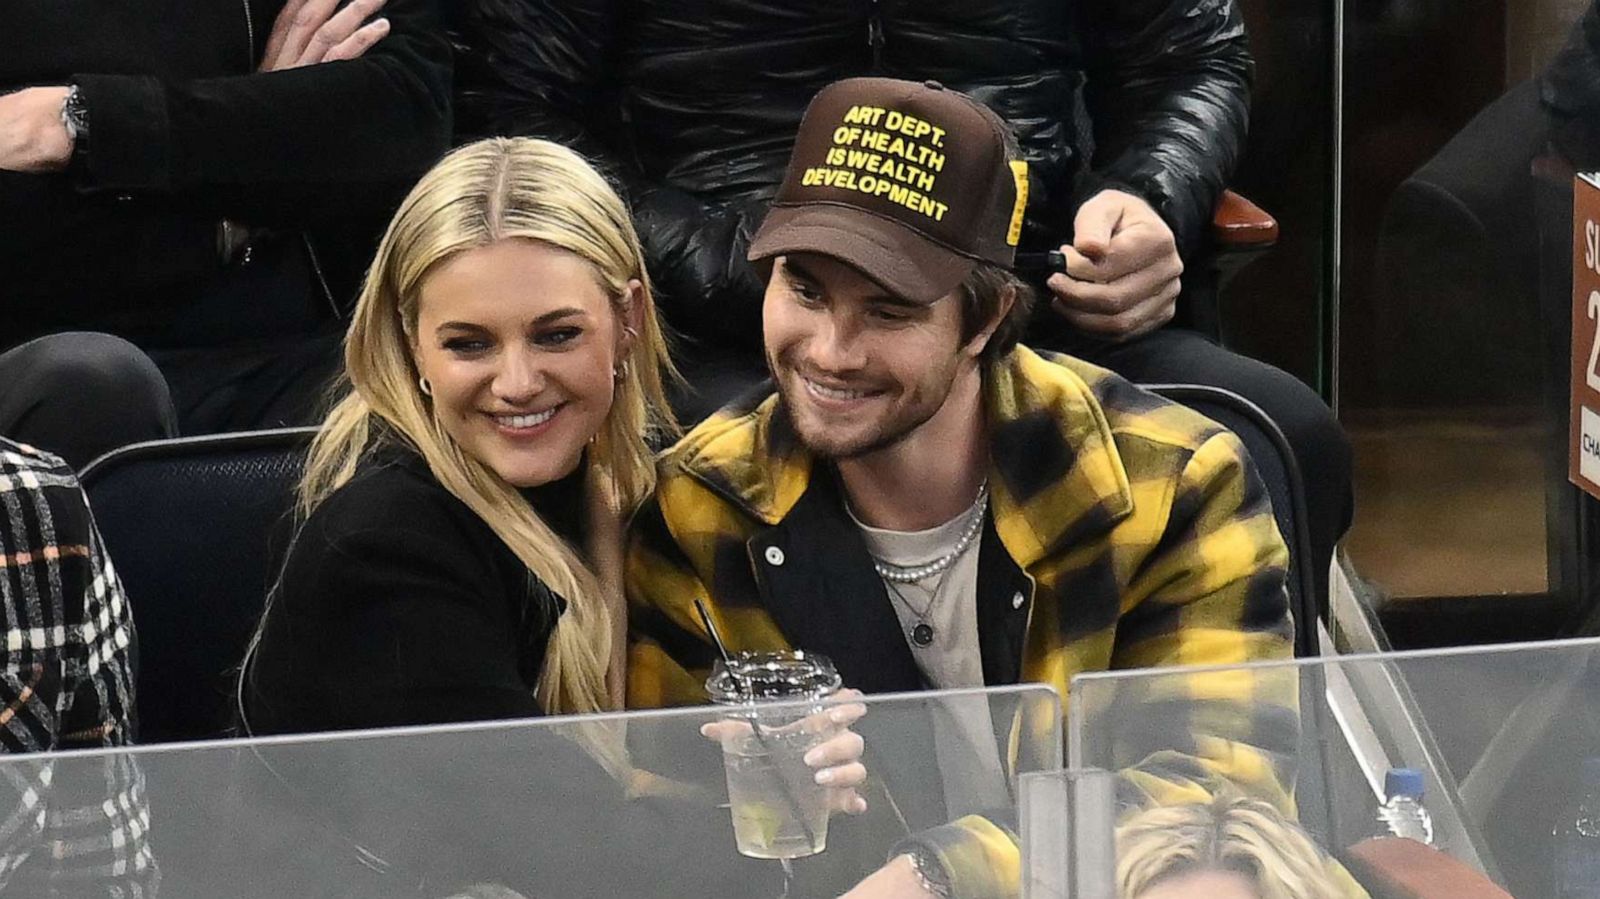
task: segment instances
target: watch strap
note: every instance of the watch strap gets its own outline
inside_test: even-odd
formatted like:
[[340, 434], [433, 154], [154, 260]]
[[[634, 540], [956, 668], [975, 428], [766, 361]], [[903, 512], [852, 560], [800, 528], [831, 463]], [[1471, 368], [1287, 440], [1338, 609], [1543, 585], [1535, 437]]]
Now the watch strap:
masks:
[[929, 847], [913, 844], [904, 850], [922, 889], [930, 895], [944, 899], [952, 899], [953, 894], [950, 879], [937, 855]]
[[80, 88], [76, 85], [70, 85], [68, 92], [62, 103], [60, 115], [62, 123], [72, 142], [72, 163], [77, 164], [87, 158], [89, 139], [89, 118], [88, 109]]

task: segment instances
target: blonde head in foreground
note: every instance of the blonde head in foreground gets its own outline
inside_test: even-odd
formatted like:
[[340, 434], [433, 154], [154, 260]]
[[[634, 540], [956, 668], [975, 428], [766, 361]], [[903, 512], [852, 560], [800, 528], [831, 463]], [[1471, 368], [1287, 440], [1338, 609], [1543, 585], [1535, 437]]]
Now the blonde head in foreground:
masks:
[[1339, 899], [1345, 895], [1338, 882], [1333, 863], [1305, 832], [1268, 803], [1235, 795], [1223, 795], [1210, 803], [1151, 808], [1134, 816], [1117, 828], [1117, 876], [1120, 899]]

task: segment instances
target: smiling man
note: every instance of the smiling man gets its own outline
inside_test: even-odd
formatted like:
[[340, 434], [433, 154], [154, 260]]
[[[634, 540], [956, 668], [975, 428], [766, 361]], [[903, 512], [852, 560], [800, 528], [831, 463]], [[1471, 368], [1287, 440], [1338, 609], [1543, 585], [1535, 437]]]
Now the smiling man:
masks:
[[[1043, 681], [1065, 696], [1071, 677], [1081, 671], [1181, 664], [1227, 664], [1291, 656], [1291, 626], [1284, 589], [1287, 556], [1262, 487], [1234, 434], [1076, 358], [1035, 353], [1017, 343], [1031, 304], [1028, 288], [1010, 272], [1026, 199], [1027, 171], [1004, 124], [982, 104], [935, 84], [856, 78], [826, 87], [808, 107], [781, 191], [752, 243], [750, 258], [772, 264], [763, 308], [765, 351], [777, 392], [722, 410], [663, 456], [657, 497], [636, 516], [627, 565], [633, 631], [629, 703], [638, 706], [704, 702], [703, 679], [713, 654], [692, 603], [703, 596], [733, 651], [798, 648], [830, 655], [846, 683], [870, 693]], [[985, 806], [945, 771], [945, 806], [955, 823], [924, 831], [850, 896], [1015, 896], [1019, 861], [1004, 816], [960, 815]], [[1268, 793], [1283, 774], [1295, 715], [1290, 694], [1219, 695], [1227, 734], [1195, 751], [1198, 763], [1130, 783], [1163, 800], [1219, 776]]]

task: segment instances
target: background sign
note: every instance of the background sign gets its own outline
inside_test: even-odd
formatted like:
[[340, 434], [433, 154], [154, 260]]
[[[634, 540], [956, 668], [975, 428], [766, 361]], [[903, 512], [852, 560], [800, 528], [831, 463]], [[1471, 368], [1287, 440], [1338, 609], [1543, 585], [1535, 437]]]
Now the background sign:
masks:
[[1573, 248], [1572, 360], [1569, 449], [1569, 479], [1590, 494], [1600, 499], [1600, 174], [1586, 173], [1574, 177]]

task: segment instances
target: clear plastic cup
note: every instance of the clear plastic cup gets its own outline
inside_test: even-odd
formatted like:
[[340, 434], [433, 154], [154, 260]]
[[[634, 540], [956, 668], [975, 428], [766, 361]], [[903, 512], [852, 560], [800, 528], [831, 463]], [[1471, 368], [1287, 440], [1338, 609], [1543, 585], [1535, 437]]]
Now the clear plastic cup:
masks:
[[721, 741], [737, 852], [753, 858], [789, 859], [818, 854], [825, 849], [829, 816], [827, 788], [815, 783], [813, 770], [803, 760], [807, 751], [836, 734], [839, 728], [823, 714], [826, 699], [838, 690], [841, 681], [827, 657], [795, 651], [736, 654], [731, 668], [718, 660], [706, 685], [713, 701], [726, 707], [725, 719], [741, 726], [725, 727]]

